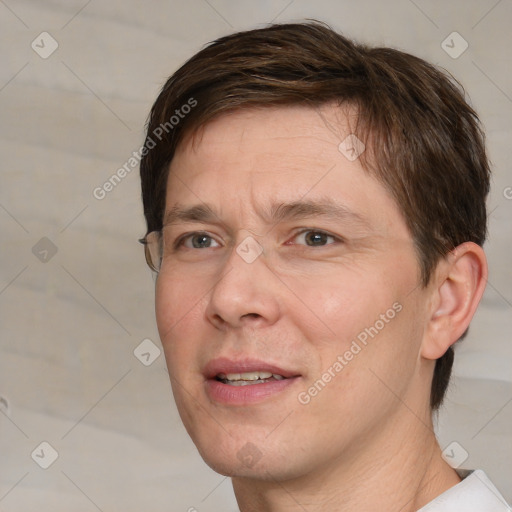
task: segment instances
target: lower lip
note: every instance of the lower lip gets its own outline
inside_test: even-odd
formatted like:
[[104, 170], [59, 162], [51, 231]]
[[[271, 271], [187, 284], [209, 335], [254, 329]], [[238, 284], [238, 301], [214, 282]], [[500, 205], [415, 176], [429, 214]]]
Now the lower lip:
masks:
[[273, 380], [265, 383], [237, 386], [226, 384], [215, 379], [208, 379], [206, 382], [206, 390], [208, 395], [213, 401], [225, 404], [234, 405], [245, 405], [260, 402], [275, 396], [282, 392], [297, 381], [300, 377], [292, 377], [281, 380]]

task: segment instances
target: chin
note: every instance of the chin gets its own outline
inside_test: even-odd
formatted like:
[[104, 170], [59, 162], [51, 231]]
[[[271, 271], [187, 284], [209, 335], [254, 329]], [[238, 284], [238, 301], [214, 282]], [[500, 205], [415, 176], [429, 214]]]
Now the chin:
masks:
[[287, 480], [299, 477], [306, 473], [305, 469], [308, 465], [307, 461], [300, 462], [296, 460], [297, 450], [293, 450], [295, 458], [278, 444], [271, 444], [258, 441], [254, 443], [247, 439], [241, 440], [227, 437], [221, 441], [211, 441], [207, 444], [196, 442], [196, 446], [202, 458], [211, 469], [220, 474], [234, 478], [246, 478], [265, 481]]

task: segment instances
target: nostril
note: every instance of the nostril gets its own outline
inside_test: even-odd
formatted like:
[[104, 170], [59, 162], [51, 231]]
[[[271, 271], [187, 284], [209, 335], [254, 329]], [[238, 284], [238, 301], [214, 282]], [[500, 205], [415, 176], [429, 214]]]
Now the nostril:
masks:
[[260, 318], [261, 315], [260, 315], [256, 313], [247, 313], [249, 314], [245, 314], [241, 317], [244, 318], [248, 317], [251, 318]]

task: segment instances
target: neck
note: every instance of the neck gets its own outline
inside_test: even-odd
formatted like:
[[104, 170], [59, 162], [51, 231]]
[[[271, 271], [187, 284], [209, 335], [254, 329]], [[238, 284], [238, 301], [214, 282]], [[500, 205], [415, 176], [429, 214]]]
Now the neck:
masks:
[[441, 458], [441, 451], [433, 432], [431, 418], [425, 425], [407, 411], [411, 421], [403, 428], [397, 428], [400, 422], [392, 424], [385, 431], [367, 433], [364, 439], [350, 444], [358, 447], [348, 449], [335, 459], [296, 478], [279, 481], [268, 475], [263, 479], [233, 478], [233, 485], [238, 504], [241, 512], [284, 512], [300, 510], [311, 512], [325, 510], [345, 512], [367, 510], [414, 512], [460, 481], [459, 475]]

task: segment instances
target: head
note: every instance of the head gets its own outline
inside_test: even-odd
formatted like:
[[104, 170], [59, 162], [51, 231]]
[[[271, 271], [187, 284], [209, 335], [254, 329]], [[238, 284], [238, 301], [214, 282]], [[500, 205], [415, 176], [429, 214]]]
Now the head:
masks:
[[[189, 60], [168, 80], [151, 110], [141, 168], [144, 210], [153, 260], [162, 261], [156, 284], [157, 320], [177, 403], [184, 423], [207, 462], [221, 472], [230, 473], [236, 456], [243, 466], [244, 448], [253, 459], [274, 441], [284, 459], [297, 444], [306, 452], [318, 451], [308, 429], [317, 437], [337, 435], [340, 450], [347, 454], [357, 437], [371, 434], [384, 417], [400, 416], [400, 402], [413, 403], [421, 410], [435, 411], [443, 400], [450, 377], [454, 343], [464, 335], [485, 286], [485, 259], [481, 250], [486, 234], [486, 198], [489, 188], [489, 168], [478, 117], [465, 100], [463, 90], [451, 77], [422, 60], [397, 50], [358, 45], [318, 23], [280, 25], [227, 36], [212, 43]], [[287, 374], [285, 393], [253, 404], [225, 404], [207, 389], [222, 363], [217, 358], [262, 359]], [[269, 433], [282, 419], [278, 414], [291, 415], [268, 440]]]

